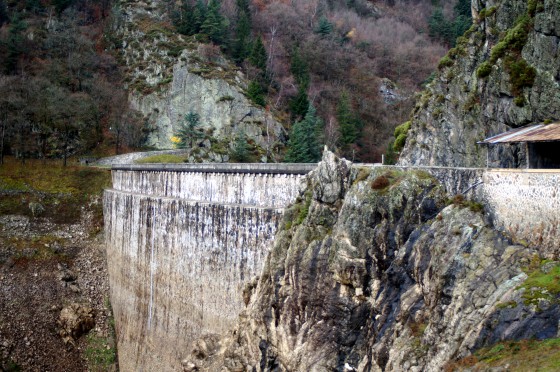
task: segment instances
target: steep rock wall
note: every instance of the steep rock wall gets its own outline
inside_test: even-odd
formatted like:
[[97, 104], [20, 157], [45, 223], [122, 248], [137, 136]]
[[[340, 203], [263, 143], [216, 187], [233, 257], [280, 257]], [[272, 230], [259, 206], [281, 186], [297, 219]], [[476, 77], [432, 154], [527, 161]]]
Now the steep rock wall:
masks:
[[[466, 202], [444, 207], [448, 198], [441, 184], [425, 171], [372, 168], [355, 167], [326, 153], [317, 170], [311, 173], [307, 202], [296, 204], [285, 215], [284, 229], [280, 230], [249, 304], [234, 329], [223, 337], [207, 336], [196, 342], [191, 357], [183, 362], [184, 371], [441, 371], [449, 361], [469, 355], [476, 348], [504, 339], [557, 336], [560, 316], [559, 295], [541, 288], [525, 287], [524, 282], [532, 271], [547, 272], [559, 262], [544, 263], [535, 258], [536, 250], [512, 243], [502, 234], [493, 229], [481, 212], [471, 210]], [[309, 211], [299, 223], [292, 223], [303, 211]]]
[[[423, 165], [477, 167], [486, 166], [487, 148], [477, 145], [477, 141], [519, 126], [560, 118], [560, 7], [557, 0], [472, 0], [475, 24], [441, 62], [435, 78], [419, 100], [412, 116], [412, 123], [405, 146], [399, 161], [400, 165]], [[521, 167], [525, 162], [524, 147], [499, 145], [490, 147], [489, 160], [490, 166], [507, 167]], [[535, 74], [534, 80], [529, 78], [532, 67]]]
[[[195, 173], [176, 171], [124, 171], [114, 170], [113, 175], [115, 189], [105, 191], [104, 200], [105, 229], [112, 303], [115, 318], [120, 368], [124, 371], [177, 371], [182, 356], [193, 340], [204, 332], [220, 333], [231, 327], [243, 305], [241, 293], [244, 285], [260, 272], [271, 242], [275, 235], [285, 204], [290, 202], [286, 197], [296, 198], [304, 175], [262, 175], [261, 182], [254, 183], [258, 175], [251, 174]], [[227, 176], [240, 191], [239, 195], [230, 187], [220, 188], [228, 183]]]
[[257, 161], [271, 159], [277, 146], [282, 146], [284, 131], [282, 124], [270, 112], [252, 103], [245, 94], [248, 82], [238, 68], [223, 57], [218, 49], [208, 45], [200, 44], [191, 38], [178, 34], [171, 25], [166, 1], [155, 0], [148, 3], [137, 1], [121, 2], [116, 23], [122, 61], [127, 67], [127, 77], [126, 82], [131, 93], [129, 99], [131, 106], [143, 114], [146, 123], [147, 145], [161, 149], [172, 148], [171, 137], [175, 135], [188, 112], [198, 113], [204, 134], [191, 154], [191, 161], [207, 160], [218, 162], [228, 161], [235, 137], [243, 131], [254, 144], [258, 153]]

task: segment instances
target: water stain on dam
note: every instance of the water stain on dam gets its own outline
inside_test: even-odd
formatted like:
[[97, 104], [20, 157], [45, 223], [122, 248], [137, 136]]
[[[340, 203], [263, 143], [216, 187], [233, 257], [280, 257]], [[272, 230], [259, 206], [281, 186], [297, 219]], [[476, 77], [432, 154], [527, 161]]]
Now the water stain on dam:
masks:
[[104, 193], [105, 228], [112, 303], [116, 326], [120, 368], [124, 371], [172, 371], [180, 369], [180, 361], [192, 341], [205, 332], [218, 333], [226, 330], [232, 325], [243, 306], [241, 291], [245, 283], [260, 272], [283, 213], [283, 208], [295, 200], [302, 187], [303, 179], [312, 166], [287, 169], [285, 174], [276, 164], [270, 172], [260, 164], [253, 171], [249, 165], [242, 173], [233, 167], [232, 171], [190, 167], [186, 166], [161, 170], [143, 167], [113, 169], [113, 188]]

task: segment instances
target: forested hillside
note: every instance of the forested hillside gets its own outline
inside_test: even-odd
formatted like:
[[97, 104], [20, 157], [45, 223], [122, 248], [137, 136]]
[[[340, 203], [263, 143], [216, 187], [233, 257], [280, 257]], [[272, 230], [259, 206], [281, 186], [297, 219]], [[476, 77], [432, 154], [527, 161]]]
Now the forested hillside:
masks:
[[[289, 134], [285, 161], [314, 161], [319, 155], [317, 148], [325, 144], [350, 158], [363, 161], [376, 161], [386, 149], [394, 127], [408, 118], [416, 92], [420, 90], [446, 50], [470, 23], [470, 1], [442, 2], [427, 0], [346, 1], [338, 0], [251, 1], [247, 0], [185, 0], [138, 3], [148, 15], [155, 12], [164, 32], [180, 34], [185, 42], [205, 44], [205, 54], [224, 55], [234, 61], [250, 82], [245, 93], [254, 103], [277, 113]], [[54, 157], [64, 159], [69, 155], [91, 153], [106, 154], [142, 147], [147, 131], [144, 117], [129, 109], [128, 92], [142, 87], [146, 92], [150, 85], [147, 81], [130, 84], [123, 50], [126, 46], [116, 31], [127, 17], [119, 2], [76, 0], [0, 0], [0, 57], [2, 73], [0, 77], [0, 152], [24, 159], [30, 157]], [[178, 57], [181, 51], [169, 49], [168, 56]]]
[[6, 3], [2, 0], [0, 4], [0, 25], [0, 59], [1, 63], [0, 88], [0, 147], [2, 154], [12, 154], [23, 160], [30, 157], [53, 157], [65, 159], [69, 154], [83, 153], [97, 149], [109, 136], [116, 139], [116, 133], [110, 131], [119, 123], [126, 123], [126, 141], [126, 145], [135, 146], [141, 145], [141, 132], [138, 126], [138, 121], [128, 107], [126, 91], [122, 88], [120, 71], [114, 57], [106, 51], [106, 39], [112, 4], [108, 1], [57, 0], [51, 1], [11, 1]]

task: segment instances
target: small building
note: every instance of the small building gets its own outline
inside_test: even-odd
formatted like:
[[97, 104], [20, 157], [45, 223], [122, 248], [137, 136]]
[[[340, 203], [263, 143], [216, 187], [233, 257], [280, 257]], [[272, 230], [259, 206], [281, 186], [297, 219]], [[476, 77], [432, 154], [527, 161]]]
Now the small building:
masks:
[[525, 143], [526, 160], [527, 168], [536, 168], [540, 169], [545, 168], [560, 168], [560, 123], [552, 123], [550, 124], [542, 124], [532, 125], [514, 129], [488, 138], [482, 141], [478, 142], [478, 144], [490, 146], [494, 145], [520, 143]]

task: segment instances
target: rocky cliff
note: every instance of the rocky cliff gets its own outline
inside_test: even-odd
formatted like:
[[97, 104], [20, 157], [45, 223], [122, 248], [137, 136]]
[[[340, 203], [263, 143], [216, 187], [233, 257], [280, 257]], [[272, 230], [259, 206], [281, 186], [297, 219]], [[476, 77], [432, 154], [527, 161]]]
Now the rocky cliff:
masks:
[[476, 348], [504, 339], [557, 336], [559, 315], [558, 292], [538, 280], [559, 270], [558, 263], [541, 261], [533, 249], [511, 243], [489, 225], [479, 205], [457, 198], [450, 204], [440, 183], [423, 171], [402, 171], [384, 168], [360, 168], [327, 152], [318, 168], [310, 174], [308, 188], [297, 203], [285, 215], [282, 229], [278, 233], [259, 280], [246, 288], [244, 295], [248, 303], [235, 328], [225, 336], [208, 335], [197, 342], [191, 354], [183, 363], [184, 371], [403, 371], [440, 371], [450, 361], [468, 355]]
[[[472, 0], [472, 6], [475, 23], [441, 62], [435, 79], [421, 97], [412, 115], [412, 123], [400, 161], [404, 165], [486, 166], [487, 149], [476, 144], [480, 140], [516, 127], [560, 118], [560, 3], [556, 0]], [[489, 160], [491, 166], [510, 167], [522, 166], [525, 160], [523, 147], [501, 145], [490, 148]]]
[[143, 2], [129, 1], [120, 3], [118, 23], [116, 22], [117, 34], [121, 41], [121, 62], [126, 65], [130, 104], [144, 115], [148, 130], [147, 145], [160, 149], [173, 147], [172, 138], [189, 112], [200, 115], [200, 126], [204, 134], [195, 145], [189, 160], [193, 162], [201, 159], [218, 162], [228, 161], [237, 135], [246, 135], [254, 151], [256, 161], [265, 161], [274, 158], [274, 150], [283, 143], [284, 130], [279, 121], [268, 111], [251, 103], [245, 94], [247, 82], [241, 71], [222, 56], [218, 47], [198, 43], [193, 39], [176, 33], [170, 23], [165, 2], [161, 1]]

